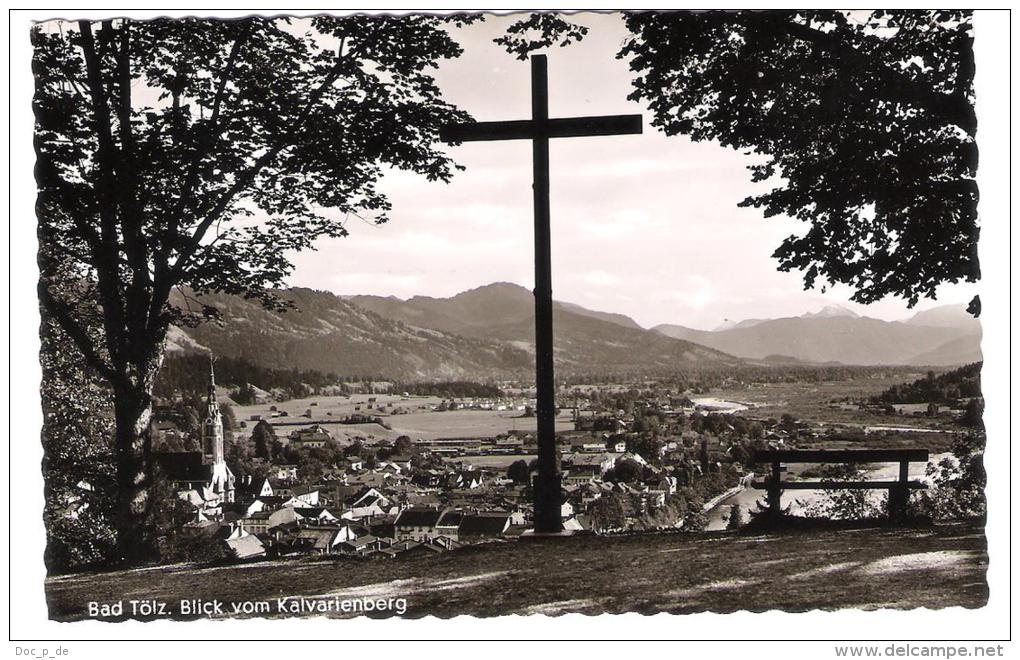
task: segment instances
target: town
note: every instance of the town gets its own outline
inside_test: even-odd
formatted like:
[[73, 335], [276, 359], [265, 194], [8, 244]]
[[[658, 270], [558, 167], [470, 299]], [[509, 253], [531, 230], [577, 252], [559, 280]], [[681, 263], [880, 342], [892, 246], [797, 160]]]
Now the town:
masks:
[[[537, 449], [533, 392], [525, 388], [453, 385], [452, 392], [471, 396], [433, 396], [392, 391], [392, 383], [344, 384], [345, 395], [324, 387], [326, 394], [293, 399], [245, 385], [217, 386], [211, 360], [202, 414], [188, 411], [182, 394], [157, 406], [153, 430], [159, 476], [168, 490], [162, 498], [170, 502], [168, 524], [160, 541], [168, 559], [223, 562], [322, 555], [356, 558], [391, 558], [442, 553], [472, 544], [513, 542], [532, 526], [531, 482]], [[949, 405], [891, 403], [892, 393], [911, 398], [901, 387], [867, 400], [831, 399], [824, 408], [836, 418], [845, 415], [886, 420], [883, 425], [798, 420], [760, 402], [728, 400], [647, 380], [637, 387], [579, 385], [562, 387], [557, 423], [563, 485], [562, 524], [566, 531], [583, 534], [611, 534], [653, 530], [696, 531], [740, 527], [755, 510], [753, 451], [781, 447], [895, 446], [922, 438], [935, 450], [945, 450], [978, 394], [955, 385]], [[417, 434], [402, 434], [404, 426], [415, 426]]]

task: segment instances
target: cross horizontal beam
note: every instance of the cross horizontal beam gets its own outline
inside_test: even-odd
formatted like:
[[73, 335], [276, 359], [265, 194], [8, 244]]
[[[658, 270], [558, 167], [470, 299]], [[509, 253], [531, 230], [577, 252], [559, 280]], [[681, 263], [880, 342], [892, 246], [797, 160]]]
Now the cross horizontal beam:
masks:
[[457, 143], [464, 142], [524, 139], [534, 139], [539, 137], [556, 138], [641, 134], [642, 128], [641, 115], [612, 115], [600, 116], [549, 119], [544, 122], [530, 120], [463, 123], [443, 126], [440, 131], [440, 138], [445, 142]]

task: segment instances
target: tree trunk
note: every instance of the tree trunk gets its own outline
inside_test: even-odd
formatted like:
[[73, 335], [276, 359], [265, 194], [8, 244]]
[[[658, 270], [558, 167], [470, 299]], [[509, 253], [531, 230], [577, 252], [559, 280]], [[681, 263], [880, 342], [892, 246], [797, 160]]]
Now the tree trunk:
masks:
[[116, 429], [115, 441], [117, 498], [115, 526], [117, 534], [117, 560], [126, 563], [134, 563], [144, 559], [151, 553], [151, 521], [149, 499], [149, 489], [151, 482], [151, 445], [150, 424], [152, 412], [151, 388], [143, 387], [134, 388], [116, 388], [114, 406]]

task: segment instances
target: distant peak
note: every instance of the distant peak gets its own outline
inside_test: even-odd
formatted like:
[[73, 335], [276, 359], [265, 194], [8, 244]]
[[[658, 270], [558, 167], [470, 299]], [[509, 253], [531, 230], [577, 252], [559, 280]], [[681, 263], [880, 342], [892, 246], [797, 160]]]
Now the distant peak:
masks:
[[530, 291], [522, 286], [511, 282], [495, 282], [469, 289], [459, 293], [454, 296], [455, 298], [463, 296], [482, 294], [511, 294], [516, 295], [525, 294], [530, 295]]
[[503, 281], [499, 281], [477, 287], [475, 290], [507, 289], [514, 290], [521, 290], [528, 291], [522, 286], [515, 283]]
[[837, 305], [828, 305], [815, 312], [809, 312], [802, 315], [802, 318], [829, 318], [838, 317], [859, 318], [858, 314], [844, 307]]

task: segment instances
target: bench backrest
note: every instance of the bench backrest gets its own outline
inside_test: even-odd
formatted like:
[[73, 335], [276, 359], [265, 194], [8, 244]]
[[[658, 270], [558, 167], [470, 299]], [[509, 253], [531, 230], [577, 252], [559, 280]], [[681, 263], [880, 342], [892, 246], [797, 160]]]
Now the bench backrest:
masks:
[[796, 463], [850, 463], [905, 462], [927, 462], [929, 457], [929, 451], [925, 449], [850, 449], [828, 450], [805, 450], [791, 449], [789, 450], [756, 450], [752, 456], [752, 461], [756, 463], [771, 463], [775, 462]]

